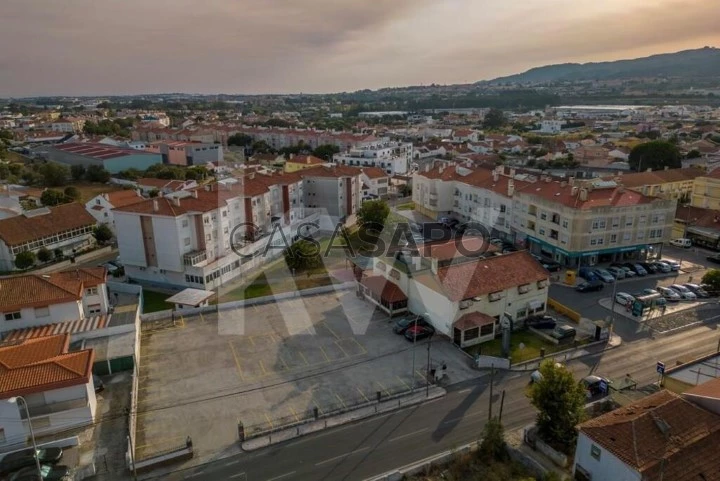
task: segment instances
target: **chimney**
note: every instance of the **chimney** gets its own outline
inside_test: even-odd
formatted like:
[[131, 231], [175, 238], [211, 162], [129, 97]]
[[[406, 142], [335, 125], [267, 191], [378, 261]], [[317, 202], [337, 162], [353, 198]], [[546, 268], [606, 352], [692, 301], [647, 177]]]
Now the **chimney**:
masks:
[[514, 178], [516, 174], [516, 170], [513, 168], [511, 168], [510, 171], [510, 177], [513, 178]]
[[211, 192], [212, 188], [211, 184], [207, 184], [206, 186], [205, 184], [205, 191], [209, 192], [210, 190]]
[[586, 188], [581, 188], [580, 191], [580, 201], [587, 201], [588, 196], [588, 192]]
[[495, 182], [498, 182], [499, 178], [499, 174], [497, 170], [498, 169], [494, 170], [492, 174], [494, 183]]
[[255, 175], [255, 172], [251, 172], [248, 177], [249, 177], [250, 180], [254, 179]]
[[444, 170], [444, 165], [440, 165], [439, 168], [439, 173], [442, 174]]
[[198, 198], [198, 191], [197, 189], [193, 189], [191, 192], [193, 197], [196, 199]]
[[548, 175], [544, 177], [546, 178], [544, 179], [546, 183], [550, 183], [552, 181], [552, 177]]
[[568, 179], [568, 183], [570, 186], [574, 186], [575, 181], [575, 177], [574, 176], [570, 176]]
[[508, 180], [508, 196], [511, 197], [514, 195], [514, 181], [512, 178]]
[[[572, 196], [576, 196], [579, 188], [577, 186], [573, 186], [572, 183], [570, 185], [572, 186], [571, 190], [571, 194]], [[571, 178], [572, 180], [572, 177]]]
[[159, 210], [159, 204], [157, 199], [153, 199], [152, 201], [153, 207], [153, 211], [156, 212]]
[[561, 184], [562, 189], [563, 188], [567, 186], [567, 182], [565, 181], [561, 181], [560, 186]]
[[667, 170], [665, 171], [669, 170], [669, 166], [666, 165], [664, 168], [664, 170]]
[[180, 198], [176, 196], [172, 197], [172, 202], [175, 206], [179, 207], [180, 205]]
[[648, 168], [647, 167], [646, 172], [652, 172], [652, 168]]

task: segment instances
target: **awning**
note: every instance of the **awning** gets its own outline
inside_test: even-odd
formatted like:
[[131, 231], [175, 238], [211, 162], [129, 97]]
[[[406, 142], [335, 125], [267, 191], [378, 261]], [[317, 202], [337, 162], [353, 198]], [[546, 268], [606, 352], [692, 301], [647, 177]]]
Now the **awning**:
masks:
[[538, 309], [543, 306], [543, 302], [540, 301], [535, 299], [534, 300], [530, 300], [528, 303], [528, 307], [533, 310]]
[[394, 283], [381, 276], [372, 276], [362, 280], [361, 284], [381, 299], [387, 302], [391, 302], [407, 301], [407, 297], [401, 289]]
[[495, 323], [495, 319], [492, 317], [486, 314], [478, 312], [472, 312], [462, 316], [454, 322], [453, 327], [462, 331], [477, 327], [482, 327], [482, 326]]
[[720, 239], [720, 230], [716, 229], [699, 227], [700, 226], [693, 226], [687, 228], [687, 232], [705, 237], [711, 239], [716, 240]]

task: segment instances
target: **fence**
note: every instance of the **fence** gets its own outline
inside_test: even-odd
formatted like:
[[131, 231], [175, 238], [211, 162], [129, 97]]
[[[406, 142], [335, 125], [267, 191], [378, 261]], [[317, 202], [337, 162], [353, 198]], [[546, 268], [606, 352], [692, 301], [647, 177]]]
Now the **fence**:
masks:
[[69, 260], [64, 260], [47, 265], [34, 271], [36, 274], [42, 274], [56, 271], [71, 267], [75, 264], [108, 254], [113, 250], [110, 246], [103, 247], [91, 250], [76, 256], [74, 264]]
[[581, 315], [577, 312], [564, 305], [553, 299], [548, 298], [547, 304], [551, 308], [557, 312], [567, 317], [575, 323], [580, 323]]

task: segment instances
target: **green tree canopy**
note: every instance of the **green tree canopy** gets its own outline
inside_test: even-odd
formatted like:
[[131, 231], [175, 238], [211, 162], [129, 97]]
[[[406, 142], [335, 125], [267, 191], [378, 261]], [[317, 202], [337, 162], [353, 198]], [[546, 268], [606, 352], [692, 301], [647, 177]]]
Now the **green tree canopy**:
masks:
[[313, 154], [314, 156], [322, 159], [328, 161], [332, 160], [334, 154], [339, 153], [340, 149], [336, 146], [331, 144], [320, 145], [314, 149]]
[[70, 167], [70, 172], [73, 180], [78, 181], [83, 179], [85, 175], [86, 171], [85, 166], [81, 164], [75, 164]]
[[629, 155], [629, 162], [631, 169], [638, 171], [643, 171], [647, 169], [658, 170], [662, 170], [666, 167], [673, 168], [678, 168], [682, 167], [682, 156], [677, 146], [670, 142], [659, 140], [655, 140], [634, 146]]
[[383, 200], [376, 200], [364, 201], [357, 213], [358, 219], [361, 225], [367, 225], [371, 224], [384, 226], [387, 218], [390, 213], [390, 209], [387, 203]]
[[504, 433], [504, 427], [497, 417], [494, 417], [486, 423], [483, 429], [482, 436], [482, 440], [479, 447], [479, 452], [480, 456], [488, 460], [502, 461], [507, 458], [507, 454]]
[[585, 413], [586, 394], [585, 390], [574, 378], [572, 372], [561, 365], [556, 365], [553, 360], [544, 360], [539, 369], [542, 379], [532, 384], [529, 390], [530, 401], [538, 411], [536, 423], [540, 437], [550, 444], [568, 452], [574, 447], [577, 435], [575, 426], [583, 420]]
[[238, 133], [233, 135], [228, 138], [227, 142], [229, 146], [239, 146], [246, 147], [252, 144], [253, 140], [251, 136], [242, 133]]
[[104, 244], [111, 240], [113, 236], [112, 230], [108, 226], [107, 224], [100, 224], [94, 229], [93, 234], [97, 242], [101, 244]]
[[102, 167], [98, 165], [91, 165], [87, 167], [85, 176], [88, 181], [92, 182], [105, 183], [109, 181], [111, 176], [109, 172]]
[[64, 193], [53, 189], [47, 189], [42, 192], [40, 200], [44, 206], [55, 206], [68, 202]]
[[716, 292], [720, 292], [720, 270], [716, 269], [709, 269], [703, 276], [701, 282], [707, 285], [709, 290]]
[[68, 202], [74, 202], [80, 200], [81, 194], [80, 196], [80, 191], [74, 186], [66, 186], [63, 192], [66, 198], [67, 203]]
[[53, 256], [52, 252], [47, 249], [43, 247], [38, 250], [37, 254], [37, 258], [40, 262], [45, 263], [50, 261], [53, 257]]
[[686, 158], [689, 159], [699, 158], [702, 156], [701, 155], [700, 151], [696, 149], [692, 149], [687, 153]]
[[483, 122], [483, 127], [486, 129], [498, 129], [504, 126], [508, 122], [503, 111], [499, 109], [495, 108], [491, 108], [485, 115]]
[[284, 251], [284, 258], [289, 268], [297, 270], [305, 270], [315, 268], [322, 265], [322, 260], [320, 254], [320, 250], [318, 246], [307, 240], [301, 239], [294, 243]]
[[262, 141], [257, 141], [252, 144], [251, 148], [254, 154], [258, 154], [275, 153], [274, 149], [266, 142], [261, 140]]
[[35, 263], [36, 258], [35, 254], [31, 251], [25, 251], [16, 255], [14, 262], [15, 266], [19, 269], [24, 270], [32, 267]]
[[55, 187], [62, 186], [67, 183], [67, 181], [70, 172], [68, 167], [62, 164], [50, 162], [42, 164], [39, 169], [39, 173], [42, 178], [43, 185], [47, 187]]

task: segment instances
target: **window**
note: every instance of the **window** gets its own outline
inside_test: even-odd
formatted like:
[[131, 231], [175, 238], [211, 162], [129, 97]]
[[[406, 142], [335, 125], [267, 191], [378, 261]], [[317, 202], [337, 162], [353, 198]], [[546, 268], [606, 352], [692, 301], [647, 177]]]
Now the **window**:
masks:
[[564, 219], [562, 221], [562, 227], [567, 229], [569, 224], [568, 220]]
[[540, 216], [541, 220], [546, 220], [547, 218], [547, 213], [543, 211], [544, 212], [541, 212]]
[[516, 314], [516, 319], [522, 319], [526, 317], [527, 317], [527, 308], [521, 308], [523, 309], [519, 309]]
[[631, 217], [626, 217], [626, 227], [631, 227], [633, 224], [633, 218]]
[[592, 238], [590, 243], [592, 247], [593, 246], [597, 245], [597, 238]]
[[569, 238], [566, 234], [562, 234], [560, 239], [562, 244], [567, 244], [569, 239]]
[[494, 324], [486, 324], [480, 327], [480, 336], [488, 336], [493, 334], [494, 332]]
[[620, 221], [619, 217], [614, 217], [612, 220], [612, 226], [613, 228], [617, 228], [619, 227], [619, 223]]
[[467, 341], [475, 339], [479, 337], [480, 329], [477, 327], [475, 327], [464, 331], [463, 337], [465, 342], [466, 341]]
[[34, 313], [36, 318], [47, 317], [50, 315], [49, 309], [49, 305], [44, 307], [39, 307], [35, 308]]
[[590, 451], [591, 456], [597, 460], [600, 460], [601, 454], [601, 450], [598, 446], [593, 444]]
[[191, 239], [189, 237], [185, 237], [183, 243], [184, 241], [184, 246], [190, 246], [191, 243]]
[[646, 222], [647, 218], [647, 216], [643, 215], [639, 217], [639, 224], [644, 224]]
[[188, 227], [188, 221], [187, 219], [183, 219], [182, 222], [182, 227], [184, 228]]
[[637, 234], [636, 238], [639, 240], [644, 239], [645, 235], [645, 232], [641, 230], [637, 232]]
[[539, 228], [538, 232], [540, 236], [541, 235], [545, 235], [545, 229], [543, 228]]
[[21, 318], [21, 314], [20, 310], [15, 312], [7, 313], [5, 315], [5, 320], [7, 321], [20, 320]]
[[97, 287], [93, 287], [86, 289], [86, 295], [97, 295], [98, 292]]
[[626, 241], [630, 241], [631, 239], [631, 233], [628, 233], [626, 232], [623, 237], [623, 240]]
[[88, 305], [88, 314], [91, 315], [97, 315], [101, 314], [101, 305], [99, 304]]
[[610, 239], [610, 243], [616, 243], [617, 241], [617, 234], [611, 234]]

